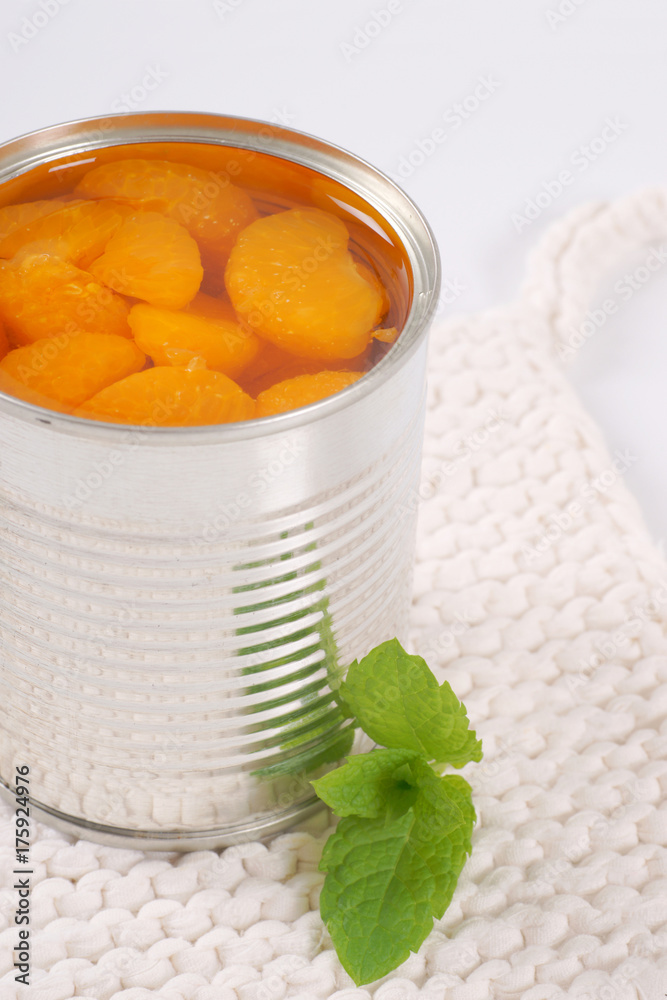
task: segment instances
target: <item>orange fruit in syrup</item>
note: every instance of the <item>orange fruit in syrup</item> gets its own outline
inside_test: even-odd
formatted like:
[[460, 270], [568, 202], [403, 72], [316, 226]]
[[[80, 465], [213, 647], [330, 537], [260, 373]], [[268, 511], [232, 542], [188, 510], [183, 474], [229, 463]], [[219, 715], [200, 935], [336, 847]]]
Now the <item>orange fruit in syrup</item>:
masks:
[[145, 356], [133, 342], [123, 337], [94, 333], [83, 333], [70, 336], [65, 334], [36, 341], [29, 345], [10, 351], [0, 363], [0, 389], [33, 402], [41, 395], [47, 398], [46, 405], [53, 400], [69, 406], [78, 406], [107, 386], [142, 369], [145, 363]]
[[0, 318], [4, 323], [10, 341], [15, 345], [24, 345], [46, 337], [51, 337], [64, 333], [92, 332], [130, 337], [131, 333], [127, 321], [129, 308], [124, 300], [93, 279], [90, 274], [56, 257], [43, 254], [23, 253], [9, 261], [0, 261]]
[[[310, 181], [287, 166], [289, 177], [253, 174], [249, 160], [222, 170], [225, 161], [211, 154], [190, 164], [134, 158], [105, 164], [86, 173], [73, 194], [0, 208], [0, 389], [40, 405], [98, 420], [149, 426], [193, 426], [249, 419], [310, 405], [356, 382], [399, 334], [381, 320], [390, 312], [390, 301], [376, 266], [351, 238], [336, 206], [284, 208], [284, 187], [292, 204], [311, 200]], [[229, 181], [248, 171], [262, 211], [273, 213], [261, 218], [249, 194]]]
[[373, 331], [373, 339], [374, 339], [382, 343], [391, 344], [395, 343], [398, 337], [399, 330], [395, 327], [391, 327], [389, 328], [380, 328]]
[[348, 231], [339, 218], [317, 209], [292, 209], [259, 219], [242, 231], [230, 256], [225, 273], [227, 291], [237, 313], [250, 328], [279, 347], [304, 358], [324, 360], [352, 358], [362, 353], [370, 341], [373, 329], [383, 314], [384, 300], [377, 288], [360, 272], [348, 250]]
[[58, 199], [48, 199], [10, 205], [0, 208], [0, 241], [3, 241], [15, 231], [38, 219], [57, 211], [65, 206], [66, 202]]
[[154, 305], [172, 309], [181, 309], [193, 299], [199, 288], [203, 274], [198, 247], [187, 231], [177, 223], [156, 212], [140, 212], [124, 221], [107, 243], [104, 253], [90, 265], [90, 272], [98, 280], [120, 293], [144, 300]]
[[48, 253], [69, 261], [85, 269], [94, 259], [101, 255], [108, 241], [127, 215], [128, 209], [124, 206], [115, 206], [110, 203], [103, 203], [78, 201], [63, 205], [56, 211], [40, 217], [15, 230], [0, 241], [0, 257], [12, 257], [25, 248], [34, 253]]
[[254, 397], [278, 383], [306, 374], [318, 374], [324, 370], [356, 372], [362, 373], [370, 369], [372, 344], [363, 353], [352, 359], [335, 359], [327, 362], [297, 357], [276, 347], [268, 342], [264, 342], [263, 346], [256, 358], [240, 376], [239, 381], [245, 391]]
[[371, 286], [375, 288], [382, 300], [381, 312], [380, 315], [383, 316], [388, 312], [391, 304], [386, 289], [373, 269], [368, 265], [355, 259], [355, 266], [360, 275], [365, 278]]
[[177, 311], [146, 304], [137, 304], [130, 310], [129, 323], [137, 343], [156, 365], [186, 366], [193, 358], [202, 357], [208, 368], [220, 371], [235, 379], [253, 360], [259, 351], [261, 342], [256, 335], [240, 326], [230, 303], [198, 293], [189, 305]]
[[311, 404], [338, 392], [362, 378], [361, 372], [322, 371], [316, 374], [306, 374], [281, 382], [262, 392], [257, 396], [256, 417], [261, 417], [285, 412]]
[[255, 402], [234, 382], [222, 373], [198, 369], [192, 370], [174, 367], [155, 367], [132, 375], [119, 381], [98, 393], [77, 410], [78, 415], [94, 419], [149, 426], [190, 426], [223, 423], [251, 419], [255, 412]]
[[185, 227], [199, 244], [205, 266], [217, 266], [222, 268], [240, 230], [257, 218], [257, 211], [251, 198], [245, 191], [231, 183], [227, 171], [218, 173], [190, 165], [158, 160], [129, 159], [103, 165], [92, 170], [83, 177], [76, 189], [78, 195], [87, 198], [111, 198], [148, 211], [160, 212]]

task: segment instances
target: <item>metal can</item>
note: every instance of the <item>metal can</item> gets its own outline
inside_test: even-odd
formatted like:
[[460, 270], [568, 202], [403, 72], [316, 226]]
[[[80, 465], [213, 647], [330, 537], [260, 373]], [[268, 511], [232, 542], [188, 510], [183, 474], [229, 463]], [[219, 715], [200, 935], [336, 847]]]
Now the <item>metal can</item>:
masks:
[[347, 664], [386, 638], [404, 637], [409, 606], [424, 411], [427, 332], [439, 292], [439, 263], [434, 239], [418, 208], [387, 177], [349, 153], [308, 135], [260, 122], [216, 115], [164, 112], [79, 121], [36, 132], [0, 146], [0, 192], [5, 202], [21, 200], [35, 178], [52, 191], [106, 157], [157, 155], [167, 147], [214, 164], [222, 154], [237, 183], [258, 186], [259, 165], [276, 180], [263, 199], [275, 209], [303, 196], [334, 209], [358, 234], [375, 232], [378, 246], [392, 243], [404, 325], [397, 343], [375, 367], [343, 392], [297, 411], [243, 423], [189, 428], [127, 427], [52, 412], [0, 393], [0, 507], [2, 660], [0, 664], [0, 778], [4, 796], [12, 794], [17, 767], [29, 766], [32, 814], [56, 828], [105, 843], [163, 850], [208, 848], [266, 836], [294, 823], [318, 805], [309, 782], [361, 744], [335, 695]]

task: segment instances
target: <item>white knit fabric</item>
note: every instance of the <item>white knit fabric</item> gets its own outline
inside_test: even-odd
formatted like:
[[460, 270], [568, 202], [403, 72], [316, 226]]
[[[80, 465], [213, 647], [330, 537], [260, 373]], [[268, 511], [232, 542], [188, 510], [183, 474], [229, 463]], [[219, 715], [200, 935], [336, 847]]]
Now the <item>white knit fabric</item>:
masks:
[[570, 996], [600, 1000], [663, 996], [667, 982], [667, 568], [653, 547], [622, 477], [633, 456], [612, 456], [560, 370], [558, 344], [570, 345], [601, 276], [639, 247], [667, 238], [667, 190], [655, 190], [608, 205], [585, 206], [552, 227], [533, 256], [523, 294], [511, 307], [442, 324], [433, 334], [424, 473], [419, 495], [420, 517], [413, 614], [413, 646], [465, 701], [473, 724], [484, 741], [485, 760], [463, 771], [473, 785], [478, 817], [473, 852], [449, 909], [418, 953], [384, 981], [356, 990], [337, 960], [316, 906], [323, 877], [316, 869], [330, 817], [322, 813], [304, 830], [214, 853], [151, 855], [70, 840], [40, 825], [32, 833], [32, 986], [16, 986], [11, 963], [16, 938], [12, 812], [0, 806], [3, 879], [0, 894], [0, 998], [27, 1000], [117, 1000], [316, 1000], [480, 1000], [517, 997], [533, 1000]]

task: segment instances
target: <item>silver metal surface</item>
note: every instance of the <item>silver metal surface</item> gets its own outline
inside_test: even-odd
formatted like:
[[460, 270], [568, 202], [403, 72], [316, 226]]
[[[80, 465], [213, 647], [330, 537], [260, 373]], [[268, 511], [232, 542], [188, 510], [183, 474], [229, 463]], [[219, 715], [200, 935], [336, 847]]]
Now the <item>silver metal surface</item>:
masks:
[[423, 425], [426, 333], [438, 294], [439, 268], [433, 237], [416, 208], [392, 182], [352, 155], [308, 136], [261, 123], [212, 115], [162, 113], [113, 117], [111, 132], [94, 119], [44, 130], [0, 147], [0, 183], [46, 160], [114, 144], [151, 141], [196, 141], [270, 152], [341, 181], [381, 212], [398, 234], [410, 264], [415, 294], [400, 341], [376, 367], [348, 390], [303, 410], [240, 424], [191, 428], [131, 428], [60, 415], [0, 394], [0, 544], [2, 659], [0, 666], [0, 779], [11, 789], [16, 767], [29, 764], [32, 801], [46, 822], [78, 830], [86, 838], [170, 850], [220, 845], [275, 832], [314, 807], [310, 780], [351, 750], [354, 730], [336, 703], [335, 690], [347, 664], [384, 639], [404, 634], [410, 597], [415, 511]]

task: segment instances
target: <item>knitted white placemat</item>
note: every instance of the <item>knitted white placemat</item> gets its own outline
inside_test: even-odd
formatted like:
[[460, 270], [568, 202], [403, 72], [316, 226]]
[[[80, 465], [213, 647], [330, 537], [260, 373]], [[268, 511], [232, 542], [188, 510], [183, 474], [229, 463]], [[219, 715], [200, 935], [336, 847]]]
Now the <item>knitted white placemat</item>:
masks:
[[159, 855], [100, 847], [38, 827], [33, 835], [31, 916], [32, 986], [16, 986], [12, 964], [17, 936], [13, 813], [0, 805], [0, 852], [3, 868], [0, 896], [0, 998], [67, 1000], [71, 997], [176, 1000], [363, 1000], [480, 1000], [516, 997], [532, 1000], [566, 996], [604, 1000], [663, 997], [667, 982], [667, 568], [651, 542], [622, 477], [635, 458], [628, 452], [611, 455], [562, 373], [559, 356], [573, 352], [596, 322], [586, 314], [601, 276], [627, 255], [646, 245], [646, 269], [663, 259], [649, 244], [667, 238], [667, 190], [655, 190], [607, 205], [584, 206], [553, 226], [533, 255], [523, 293], [512, 306], [439, 325], [433, 333], [423, 480], [412, 502], [420, 507], [412, 644], [464, 699], [473, 725], [484, 741], [485, 760], [464, 770], [473, 787], [478, 817], [473, 851], [450, 907], [417, 954], [380, 983], [357, 990], [342, 970], [319, 918], [317, 865], [329, 818], [323, 812], [304, 830], [218, 852]]

